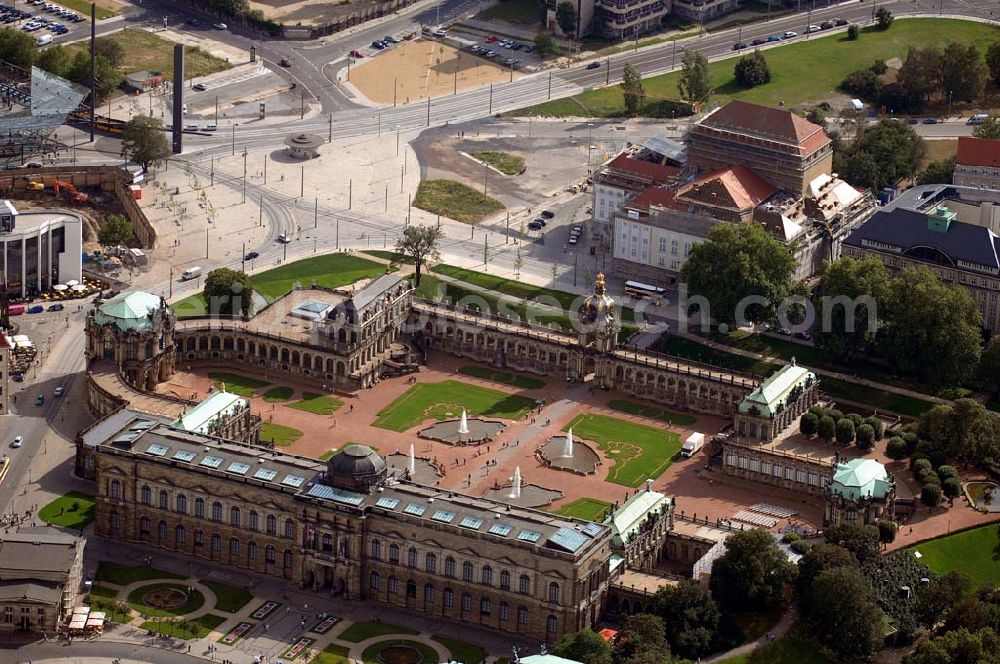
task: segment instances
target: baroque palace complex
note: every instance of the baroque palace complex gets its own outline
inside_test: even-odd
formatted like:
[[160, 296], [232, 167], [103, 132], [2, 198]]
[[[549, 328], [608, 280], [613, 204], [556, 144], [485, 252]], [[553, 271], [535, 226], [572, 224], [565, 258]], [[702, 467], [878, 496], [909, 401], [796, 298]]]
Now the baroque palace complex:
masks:
[[375, 601], [544, 641], [596, 624], [604, 614], [637, 604], [614, 593], [615, 582], [628, 568], [648, 569], [661, 560], [682, 561], [701, 580], [732, 526], [703, 523], [676, 510], [676, 500], [652, 490], [652, 479], [599, 524], [416, 483], [367, 446], [349, 444], [324, 463], [259, 445], [260, 420], [243, 398], [220, 389], [199, 403], [151, 392], [180, 365], [242, 367], [328, 388], [355, 389], [373, 385], [383, 377], [416, 371], [429, 349], [513, 369], [580, 381], [681, 409], [731, 418], [734, 424], [711, 442], [729, 476], [825, 498], [827, 523], [892, 517], [897, 508], [893, 482], [882, 465], [872, 461], [808, 458], [782, 452], [775, 444], [794, 426], [798, 416], [822, 398], [816, 375], [792, 362], [767, 380], [665, 356], [618, 348], [619, 313], [599, 274], [592, 295], [581, 302], [577, 336], [458, 309], [414, 297], [408, 280], [389, 273], [345, 289], [298, 288], [247, 320], [178, 320], [160, 297], [129, 291], [97, 304], [87, 317], [88, 407], [100, 419], [77, 436], [76, 473], [97, 484], [96, 533], [109, 539], [135, 542], [283, 578], [292, 584], [349, 599]]

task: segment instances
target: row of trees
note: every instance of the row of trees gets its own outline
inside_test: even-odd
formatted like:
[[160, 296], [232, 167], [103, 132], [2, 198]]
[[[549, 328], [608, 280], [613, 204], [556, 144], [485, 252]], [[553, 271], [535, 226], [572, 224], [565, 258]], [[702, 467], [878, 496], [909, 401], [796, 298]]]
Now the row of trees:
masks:
[[[0, 30], [0, 59], [27, 70], [35, 65], [46, 71], [89, 88], [91, 74], [90, 55], [86, 50], [78, 49], [71, 50], [61, 45], [52, 46], [42, 51], [38, 50], [32, 35], [13, 28], [5, 27]], [[107, 38], [98, 38], [95, 44], [96, 52], [95, 69], [97, 101], [105, 99], [114, 90], [119, 87], [124, 79], [123, 74], [118, 69], [124, 57], [124, 50], [119, 43]]]
[[800, 417], [800, 432], [807, 436], [817, 435], [828, 443], [835, 439], [840, 445], [848, 445], [854, 442], [860, 450], [866, 452], [871, 450], [877, 442], [883, 438], [885, 429], [884, 424], [879, 418], [872, 416], [865, 418], [856, 413], [845, 414], [835, 409], [829, 409], [819, 406], [814, 406]]

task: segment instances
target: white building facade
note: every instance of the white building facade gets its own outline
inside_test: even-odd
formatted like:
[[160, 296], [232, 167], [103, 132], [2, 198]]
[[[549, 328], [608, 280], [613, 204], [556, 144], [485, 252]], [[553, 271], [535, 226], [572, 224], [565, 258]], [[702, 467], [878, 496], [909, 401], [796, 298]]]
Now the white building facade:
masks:
[[46, 210], [19, 212], [7, 201], [2, 201], [3, 222], [0, 226], [0, 270], [7, 285], [9, 296], [17, 298], [27, 298], [48, 290], [55, 284], [82, 279], [82, 218], [69, 211]]

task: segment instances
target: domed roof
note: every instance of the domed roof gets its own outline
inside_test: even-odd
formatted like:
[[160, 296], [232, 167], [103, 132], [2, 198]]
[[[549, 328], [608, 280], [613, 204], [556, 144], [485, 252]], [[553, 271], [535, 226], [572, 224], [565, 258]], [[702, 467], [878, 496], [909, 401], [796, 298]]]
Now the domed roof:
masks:
[[614, 319], [614, 299], [606, 294], [604, 273], [601, 273], [597, 275], [593, 294], [584, 301], [579, 310], [579, 315], [582, 322], [589, 324], [608, 319]]
[[384, 471], [387, 467], [385, 460], [368, 446], [356, 444], [349, 444], [331, 458], [328, 462], [328, 475], [355, 478], [370, 476]]
[[119, 294], [99, 305], [94, 313], [94, 319], [99, 324], [113, 324], [122, 329], [146, 329], [153, 325], [149, 315], [165, 306], [163, 298], [154, 294], [142, 291], [128, 291]]

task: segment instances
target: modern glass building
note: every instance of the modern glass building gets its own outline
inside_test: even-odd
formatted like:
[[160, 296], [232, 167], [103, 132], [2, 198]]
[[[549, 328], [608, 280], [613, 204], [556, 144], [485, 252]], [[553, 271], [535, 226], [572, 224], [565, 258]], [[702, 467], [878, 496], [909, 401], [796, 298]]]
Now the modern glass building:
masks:
[[27, 212], [18, 212], [9, 201], [0, 201], [0, 249], [2, 253], [0, 271], [11, 298], [29, 298], [51, 289], [53, 285], [71, 280], [82, 280], [82, 219], [71, 211], [35, 210]]

